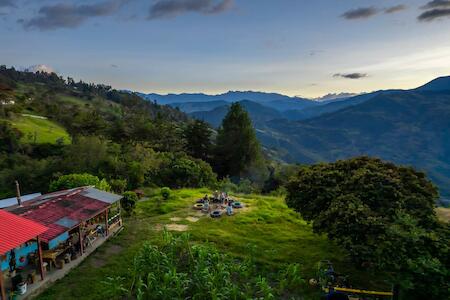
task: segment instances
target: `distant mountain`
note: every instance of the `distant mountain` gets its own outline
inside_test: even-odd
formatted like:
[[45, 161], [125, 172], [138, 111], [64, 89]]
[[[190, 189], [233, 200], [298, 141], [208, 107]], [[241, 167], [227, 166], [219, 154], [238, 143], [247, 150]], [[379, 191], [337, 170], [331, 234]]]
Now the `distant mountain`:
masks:
[[[295, 97], [291, 97], [276, 93], [271, 93], [247, 91], [230, 91], [226, 93], [215, 95], [209, 95], [201, 93], [187, 94], [189, 93], [177, 94], [171, 94], [163, 95], [151, 93], [150, 94], [136, 93], [136, 94], [149, 101], [155, 101], [159, 104], [185, 103], [198, 102], [226, 101], [230, 103], [244, 100], [248, 100], [259, 103], [268, 103], [282, 101], [285, 103], [297, 103], [296, 101], [304, 103], [314, 104], [315, 101], [307, 99]], [[268, 104], [273, 106], [275, 104]]]
[[264, 146], [276, 148], [281, 147], [281, 153], [285, 153], [284, 160], [288, 161], [309, 163], [317, 161], [330, 161], [360, 155], [367, 155], [379, 157], [402, 164], [411, 165], [426, 172], [440, 188], [443, 195], [448, 197], [450, 193], [450, 125], [450, 92], [433, 93], [410, 91], [392, 93], [380, 93], [374, 97], [360, 104], [347, 107], [338, 111], [300, 122], [280, 121], [272, 121], [264, 125], [274, 133], [273, 142]]
[[204, 111], [210, 111], [218, 107], [224, 106], [228, 106], [229, 104], [230, 103], [222, 100], [217, 100], [219, 101], [196, 102], [189, 102], [173, 103], [167, 104], [173, 108], [177, 108], [186, 113], [190, 113]]
[[326, 114], [332, 113], [348, 107], [357, 105], [365, 102], [379, 95], [386, 94], [393, 94], [403, 92], [403, 90], [382, 90], [347, 98], [337, 99], [331, 102], [327, 102], [321, 105], [314, 106], [306, 108], [302, 110], [289, 111], [285, 112], [285, 117], [289, 120], [305, 120], [317, 117]]
[[[277, 119], [281, 119], [283, 118], [282, 114], [278, 111], [255, 102], [248, 100], [241, 100], [243, 101], [238, 101], [246, 110], [249, 114], [253, 122], [255, 127], [263, 127], [265, 123]], [[203, 120], [209, 123], [213, 126], [217, 128], [219, 127], [223, 119], [227, 113], [228, 109], [231, 104], [226, 104], [228, 105], [218, 107], [210, 111], [193, 112], [190, 115], [197, 119]]]
[[434, 92], [445, 91], [450, 91], [450, 76], [445, 76], [447, 77], [441, 77], [437, 78], [426, 84], [414, 90], [419, 91], [430, 91]]
[[265, 106], [275, 109], [281, 112], [283, 112], [293, 110], [302, 110], [308, 108], [316, 107], [321, 105], [323, 104], [319, 102], [306, 99], [298, 98], [292, 98], [294, 99], [289, 99], [275, 100], [267, 102], [261, 103]]

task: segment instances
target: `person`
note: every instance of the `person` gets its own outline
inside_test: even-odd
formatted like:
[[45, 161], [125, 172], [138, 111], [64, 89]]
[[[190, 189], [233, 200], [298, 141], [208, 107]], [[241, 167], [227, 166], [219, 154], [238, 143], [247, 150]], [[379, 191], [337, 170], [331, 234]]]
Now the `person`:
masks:
[[232, 203], [228, 203], [226, 210], [227, 208], [227, 215], [229, 215], [229, 216], [233, 214], [233, 208], [231, 204]]
[[206, 200], [204, 203], [203, 210], [209, 213], [210, 209], [209, 200]]

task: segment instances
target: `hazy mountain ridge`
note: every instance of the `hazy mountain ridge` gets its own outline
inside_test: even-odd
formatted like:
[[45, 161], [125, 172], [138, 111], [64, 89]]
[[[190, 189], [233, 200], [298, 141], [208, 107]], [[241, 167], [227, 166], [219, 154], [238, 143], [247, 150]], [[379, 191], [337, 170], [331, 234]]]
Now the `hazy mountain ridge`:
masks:
[[[383, 90], [319, 104], [317, 101], [299, 102], [302, 108], [287, 110], [281, 109], [282, 104], [298, 100], [282, 99], [258, 103], [251, 99], [240, 102], [248, 111], [257, 130], [258, 137], [273, 158], [289, 162], [312, 163], [318, 161], [332, 161], [359, 155], [369, 155], [416, 167], [427, 172], [434, 182], [440, 186], [441, 192], [447, 198], [450, 194], [449, 184], [450, 176], [450, 77], [440, 77], [418, 88], [410, 90]], [[219, 126], [228, 109], [228, 104], [209, 110], [191, 112], [190, 116], [207, 121], [215, 127]], [[268, 105], [280, 103], [276, 109]]]

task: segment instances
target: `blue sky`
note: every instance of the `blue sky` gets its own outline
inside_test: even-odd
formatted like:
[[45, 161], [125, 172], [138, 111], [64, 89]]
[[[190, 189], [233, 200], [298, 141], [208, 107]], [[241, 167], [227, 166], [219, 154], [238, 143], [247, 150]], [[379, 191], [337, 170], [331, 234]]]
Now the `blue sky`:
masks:
[[148, 92], [195, 92], [218, 93], [230, 90], [255, 90], [314, 97], [328, 93], [369, 91], [388, 88], [412, 88], [441, 75], [450, 75], [450, 1], [440, 0], [251, 0], [65, 0], [0, 0], [0, 64], [22, 67], [39, 64], [48, 65], [62, 75], [90, 82], [107, 83], [117, 88]]

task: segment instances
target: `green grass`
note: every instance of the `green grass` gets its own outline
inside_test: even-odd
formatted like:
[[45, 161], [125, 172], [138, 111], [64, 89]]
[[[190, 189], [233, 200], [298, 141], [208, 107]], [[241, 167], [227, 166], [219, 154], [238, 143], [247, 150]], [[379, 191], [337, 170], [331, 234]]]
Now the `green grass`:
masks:
[[[286, 206], [282, 198], [256, 195], [240, 195], [236, 196], [246, 205], [245, 209], [237, 212], [234, 216], [215, 219], [201, 216], [198, 222], [190, 222], [184, 218], [199, 214], [192, 209], [193, 202], [210, 191], [203, 189], [184, 189], [175, 191], [167, 201], [163, 201], [157, 192], [149, 189], [145, 191], [151, 199], [138, 203], [135, 216], [125, 220], [125, 230], [101, 247], [77, 268], [42, 294], [38, 299], [108, 299], [110, 290], [103, 282], [107, 277], [121, 276], [127, 278], [133, 257], [145, 240], [158, 245], [161, 241], [162, 233], [156, 229], [165, 224], [187, 224], [192, 243], [212, 243], [222, 251], [234, 257], [246, 257], [249, 247], [254, 247], [257, 261], [264, 273], [278, 271], [284, 264], [296, 262], [300, 264], [306, 280], [314, 276], [317, 262], [327, 258], [333, 262], [337, 271], [349, 275], [354, 286], [362, 288], [388, 288], [383, 282], [380, 276], [355, 269], [348, 260], [345, 254], [335, 245], [327, 240], [325, 236], [319, 236], [313, 233], [310, 226]], [[314, 299], [318, 290], [305, 286], [304, 295], [306, 299]], [[177, 221], [170, 220], [175, 217], [182, 219]]]
[[13, 127], [17, 128], [23, 135], [21, 141], [25, 143], [49, 143], [54, 144], [58, 139], [63, 138], [65, 144], [71, 143], [71, 139], [65, 128], [50, 120], [46, 119], [41, 119], [33, 117], [27, 116], [22, 116], [15, 119], [9, 121]]

